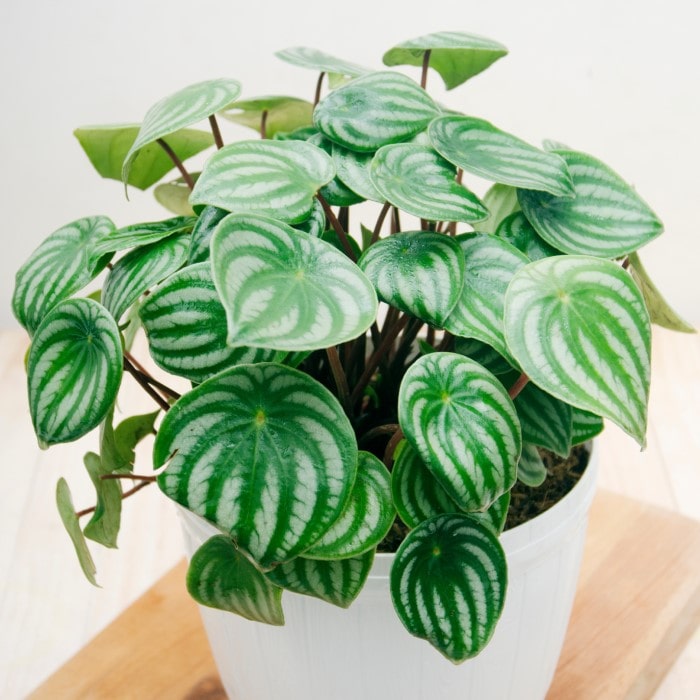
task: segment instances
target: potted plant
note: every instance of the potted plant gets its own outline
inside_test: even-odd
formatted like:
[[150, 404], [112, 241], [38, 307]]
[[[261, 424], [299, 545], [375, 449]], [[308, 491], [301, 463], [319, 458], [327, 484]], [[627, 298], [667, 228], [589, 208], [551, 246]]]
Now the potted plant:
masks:
[[[371, 697], [399, 692], [392, 662], [377, 657], [383, 648], [400, 645], [405, 698], [425, 684], [427, 697], [463, 697], [466, 682], [480, 698], [518, 682], [518, 697], [541, 697], [551, 679], [572, 601], [594, 475], [584, 446], [609, 418], [644, 445], [649, 379], [650, 321], [689, 331], [665, 303], [646, 274], [636, 251], [663, 231], [659, 219], [628, 183], [594, 156], [551, 142], [538, 149], [484, 120], [437, 104], [424, 89], [432, 67], [452, 90], [507, 53], [498, 42], [463, 33], [436, 33], [400, 44], [384, 54], [384, 64], [420, 66], [421, 84], [397, 71], [372, 71], [311, 49], [288, 49], [279, 58], [320, 72], [313, 102], [279, 95], [239, 100], [240, 84], [223, 78], [193, 85], [154, 104], [140, 124], [76, 129], [76, 135], [99, 174], [145, 190], [177, 167], [179, 178], [156, 186], [155, 195], [175, 217], [118, 228], [104, 216], [92, 216], [67, 224], [49, 236], [17, 273], [13, 312], [32, 337], [27, 366], [31, 416], [41, 446], [71, 441], [99, 428], [101, 451], [84, 456], [97, 493], [95, 507], [76, 513], [66, 481], [57, 483], [57, 505], [88, 579], [96, 579], [86, 540], [115, 546], [123, 498], [154, 482], [181, 507], [190, 555], [187, 588], [203, 607], [210, 634], [235, 648], [235, 666], [214, 648], [228, 691], [261, 698], [284, 689], [288, 697]], [[503, 533], [507, 518], [530, 518], [539, 485], [554, 478], [553, 455], [582, 483], [546, 513]], [[154, 413], [114, 420], [122, 374], [129, 373], [154, 400]], [[512, 571], [548, 571], [538, 547], [570, 574], [568, 583], [548, 575], [533, 604]], [[143, 328], [154, 364], [192, 383], [184, 394], [148, 371], [131, 352], [134, 335]], [[473, 661], [487, 645], [504, 610], [510, 568], [517, 631]], [[262, 137], [224, 144], [218, 116], [257, 129]], [[154, 432], [153, 474], [134, 474], [134, 447]], [[545, 618], [550, 619], [543, 643], [524, 639], [536, 662], [517, 660], [513, 645]], [[357, 690], [366, 680], [354, 661], [372, 659], [381, 672], [374, 688]], [[201, 173], [189, 173], [183, 161], [216, 145]], [[276, 673], [255, 672], [256, 659], [266, 648], [275, 654]], [[481, 197], [461, 182], [465, 174], [494, 183]], [[299, 629], [320, 665], [300, 661]], [[102, 292], [81, 296], [81, 291], [103, 272]], [[267, 682], [266, 691], [248, 685], [247, 671]], [[506, 665], [514, 666], [516, 680], [500, 678]], [[212, 133], [190, 128], [207, 119]]]

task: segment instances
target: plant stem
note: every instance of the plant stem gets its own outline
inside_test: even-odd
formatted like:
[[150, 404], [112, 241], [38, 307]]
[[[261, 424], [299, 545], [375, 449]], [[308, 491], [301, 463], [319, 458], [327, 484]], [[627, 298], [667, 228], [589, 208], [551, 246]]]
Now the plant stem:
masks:
[[426, 336], [426, 340], [429, 345], [433, 346], [435, 342], [435, 330], [432, 326], [428, 326], [427, 334]]
[[359, 444], [364, 444], [377, 437], [380, 437], [387, 434], [392, 435], [400, 428], [399, 424], [391, 423], [378, 426], [370, 430], [359, 438]]
[[157, 476], [151, 475], [139, 475], [131, 473], [113, 473], [100, 476], [100, 479], [104, 480], [123, 479], [130, 479], [139, 481], [150, 482], [156, 481]]
[[529, 382], [528, 376], [524, 373], [522, 373], [511, 387], [508, 392], [509, 396], [513, 400], [516, 398]]
[[439, 351], [446, 351], [453, 341], [454, 337], [449, 331], [445, 330], [443, 337], [440, 343], [436, 349]]
[[627, 270], [630, 264], [630, 260], [629, 256], [626, 256], [622, 263], [622, 269]]
[[392, 229], [392, 234], [399, 233], [401, 232], [401, 225], [399, 211], [398, 207], [393, 206]]
[[338, 217], [337, 217], [340, 225], [344, 231], [349, 231], [349, 206], [339, 207]]
[[223, 148], [224, 144], [216, 117], [213, 114], [209, 116], [209, 121], [211, 129], [217, 149]]
[[158, 138], [157, 142], [170, 158], [173, 163], [179, 171], [183, 179], [190, 190], [194, 189], [194, 182], [191, 176], [184, 166], [182, 162], [168, 144], [162, 138]]
[[[140, 490], [154, 482], [150, 481], [142, 481], [131, 489], [127, 491], [122, 494], [122, 500], [126, 499]], [[79, 518], [94, 512], [96, 510], [96, 506], [93, 506], [77, 512], [74, 514]]]
[[168, 396], [176, 400], [182, 397], [180, 394], [163, 383], [152, 377], [144, 367], [127, 351], [124, 352], [125, 356], [129, 361], [141, 374], [146, 381], [153, 386], [159, 389]]
[[357, 259], [350, 244], [346, 233], [340, 224], [337, 218], [333, 212], [330, 206], [318, 192], [316, 196], [320, 203], [321, 203], [328, 220], [336, 232], [346, 254], [354, 263]]
[[314, 102], [314, 107], [319, 103], [320, 99], [323, 80], [324, 76], [325, 76], [325, 72], [321, 72], [317, 81], [316, 89], [315, 93]]
[[267, 126], [268, 110], [263, 110], [261, 116], [260, 133], [261, 139], [267, 139]]
[[160, 394], [154, 390], [142, 373], [133, 366], [127, 357], [124, 357], [124, 369], [129, 372], [144, 390], [160, 407], [164, 411], [169, 411], [170, 406]]
[[381, 210], [376, 223], [371, 240], [370, 245], [376, 243], [379, 238], [380, 234], [381, 228], [388, 212], [391, 207], [391, 205], [387, 200], [384, 204]]
[[426, 90], [428, 70], [431, 53], [430, 49], [425, 51], [423, 58], [422, 70], [421, 79], [421, 87]]
[[398, 444], [404, 437], [404, 434], [400, 426], [388, 441], [384, 454], [383, 461], [387, 469], [391, 469], [393, 462], [393, 455]]
[[341, 362], [336, 346], [326, 347], [326, 352], [330, 366], [336, 385], [340, 402], [348, 415], [351, 413], [351, 406], [349, 402], [350, 393], [346, 375]]

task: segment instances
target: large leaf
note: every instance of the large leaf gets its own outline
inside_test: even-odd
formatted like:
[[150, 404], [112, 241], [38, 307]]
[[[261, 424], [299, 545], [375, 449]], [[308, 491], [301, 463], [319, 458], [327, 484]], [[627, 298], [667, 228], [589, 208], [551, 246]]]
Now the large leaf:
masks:
[[483, 195], [482, 201], [489, 213], [488, 217], [479, 223], [478, 232], [494, 234], [497, 230], [503, 220], [510, 215], [520, 210], [520, 206], [517, 197], [517, 189], [508, 185], [496, 183]]
[[274, 351], [262, 348], [232, 347], [226, 343], [227, 333], [226, 314], [215, 288], [208, 262], [190, 266], [172, 275], [145, 300], [140, 309], [140, 317], [147, 335], [151, 355], [158, 366], [173, 374], [185, 377], [198, 383], [231, 366], [273, 360]]
[[427, 520], [410, 532], [397, 551], [390, 577], [391, 596], [399, 618], [410, 633], [429, 642], [452, 662], [459, 663], [478, 654], [490, 640], [503, 608], [507, 583], [507, 567], [505, 555], [497, 537], [488, 526], [475, 521], [467, 515], [443, 514]]
[[375, 548], [384, 538], [391, 527], [396, 514], [392, 501], [390, 475], [384, 464], [375, 456], [367, 452], [359, 452], [357, 475], [348, 503], [338, 520], [304, 553], [304, 557], [312, 559], [342, 559], [359, 555]]
[[289, 223], [296, 223], [307, 218], [311, 213], [314, 197], [320, 188], [332, 180], [336, 172], [332, 160], [323, 150], [303, 141], [242, 141], [225, 147], [218, 151], [208, 160], [204, 170], [193, 191], [190, 200], [195, 209], [204, 205], [211, 205], [235, 212], [248, 212], [268, 215]]
[[399, 422], [405, 435], [451, 498], [465, 511], [483, 510], [514, 484], [521, 443], [520, 425], [512, 402], [497, 378], [471, 359], [453, 353], [435, 352], [418, 359], [407, 371], [401, 384], [398, 401]]
[[82, 570], [87, 579], [94, 585], [98, 585], [95, 578], [96, 568], [83, 534], [72, 501], [70, 490], [64, 478], [60, 478], [57, 483], [56, 492], [56, 500], [57, 508], [63, 524], [72, 542]]
[[[103, 178], [122, 180], [122, 168], [126, 155], [133, 144], [139, 131], [139, 125], [102, 125], [81, 127], [75, 130], [74, 134], [96, 170]], [[144, 190], [160, 180], [175, 167], [173, 162], [157, 142], [143, 147], [137, 160], [129, 170], [127, 184]], [[190, 129], [182, 129], [168, 135], [168, 144], [180, 161], [184, 161], [214, 144], [212, 133]]]
[[424, 231], [415, 231], [398, 234], [377, 242], [368, 249], [357, 263], [375, 286], [379, 299], [435, 326], [442, 327], [459, 298], [464, 281], [464, 256], [460, 247], [453, 238], [441, 234]]
[[122, 347], [118, 329], [114, 320], [105, 308], [91, 299], [72, 299], [60, 303], [47, 315], [37, 330], [30, 349], [27, 369], [30, 410], [36, 433], [40, 441], [48, 445], [75, 440], [96, 427], [109, 411], [116, 397], [122, 377]]
[[281, 603], [282, 589], [272, 584], [238, 549], [228, 536], [219, 535], [211, 538], [201, 545], [191, 559], [187, 573], [187, 590], [194, 599], [202, 605], [235, 613], [249, 620], [275, 625], [284, 625], [284, 617]]
[[372, 182], [370, 175], [370, 166], [374, 156], [374, 152], [361, 153], [333, 144], [332, 155], [337, 173], [337, 178], [353, 191], [362, 197], [377, 202], [384, 202], [384, 199]]
[[127, 310], [144, 292], [176, 271], [186, 262], [189, 248], [189, 236], [179, 234], [133, 250], [117, 262], [108, 274], [102, 292], [102, 302], [118, 323]]
[[633, 252], [659, 235], [663, 229], [662, 224], [650, 208], [622, 178], [600, 161], [587, 154], [563, 150], [557, 152], [566, 162], [574, 184], [575, 197], [557, 197], [547, 193], [528, 190], [519, 190], [518, 197], [523, 212], [540, 236], [556, 249], [573, 254], [583, 254], [611, 258]]
[[167, 469], [157, 478], [162, 489], [171, 498], [214, 523], [228, 534], [266, 570], [305, 551], [338, 519], [350, 494], [357, 470], [357, 449], [352, 427], [336, 398], [319, 383], [299, 371], [271, 363], [235, 367], [220, 373], [183, 396], [165, 416], [155, 441], [153, 462], [158, 468], [170, 460]]
[[393, 72], [376, 72], [355, 79], [326, 96], [317, 106], [313, 116], [315, 126], [328, 138], [344, 147], [361, 152], [372, 152], [384, 145], [403, 141], [424, 129], [431, 120], [439, 113], [439, 109], [423, 89], [407, 77]]
[[447, 160], [463, 170], [495, 182], [532, 190], [541, 190], [558, 196], [571, 197], [573, 193], [573, 186], [565, 161], [556, 154], [543, 151], [508, 133], [504, 132], [485, 120], [466, 116], [444, 116], [432, 121], [428, 130], [431, 142], [436, 150]]
[[107, 217], [97, 216], [77, 220], [55, 231], [36, 249], [18, 271], [12, 301], [13, 314], [32, 335], [46, 314], [59, 302], [81, 289], [97, 275], [107, 261], [95, 252], [96, 244], [115, 229], [113, 224]]
[[96, 491], [96, 505], [94, 513], [83, 531], [86, 537], [107, 547], [116, 548], [121, 519], [122, 489], [118, 479], [102, 479], [101, 477], [110, 473], [110, 469], [106, 468], [99, 455], [88, 451], [84, 458], [84, 464]]
[[358, 267], [330, 244], [271, 219], [249, 215], [231, 215], [221, 222], [211, 242], [213, 274], [215, 284], [227, 313], [229, 343], [291, 351], [319, 349], [344, 342], [363, 334], [376, 318], [377, 300], [374, 288]]
[[441, 76], [448, 90], [453, 89], [484, 70], [497, 60], [508, 53], [507, 48], [501, 44], [488, 38], [462, 32], [438, 32], [418, 37], [401, 43], [384, 53], [383, 62], [388, 66], [403, 65], [422, 66], [426, 50], [430, 50], [429, 66], [436, 70]]
[[265, 134], [267, 138], [272, 138], [279, 132], [291, 132], [295, 130], [312, 124], [313, 105], [309, 102], [296, 97], [280, 96], [267, 96], [237, 101], [229, 105], [220, 115], [230, 121], [260, 131], [261, 127], [263, 114], [265, 114]]
[[476, 195], [455, 180], [455, 169], [430, 147], [411, 144], [396, 144], [382, 147], [373, 158], [370, 172], [372, 182], [381, 195], [392, 204], [405, 211], [421, 218], [431, 220], [475, 222], [483, 219], [489, 214]]
[[157, 141], [157, 140], [204, 119], [223, 109], [237, 98], [240, 93], [241, 87], [237, 81], [229, 79], [215, 79], [191, 85], [161, 100], [150, 108], [144, 118], [137, 136], [126, 156], [122, 168], [122, 180], [127, 183], [132, 162], [142, 148]]
[[184, 216], [178, 216], [161, 221], [136, 224], [121, 228], [110, 233], [95, 244], [95, 253], [101, 255], [118, 251], [150, 244], [178, 234], [187, 233], [191, 231], [195, 223], [194, 217]]
[[206, 206], [201, 212], [194, 227], [191, 235], [188, 259], [189, 264], [204, 262], [210, 259], [210, 251], [209, 249], [211, 237], [219, 222], [230, 212], [213, 206]]
[[557, 256], [530, 263], [513, 276], [505, 300], [505, 327], [508, 346], [525, 373], [542, 389], [572, 405], [611, 419], [643, 445], [645, 438], [650, 365], [650, 329], [648, 316], [641, 294], [628, 274], [613, 262], [582, 256]]
[[509, 243], [527, 256], [532, 261], [555, 255], [559, 255], [562, 253], [556, 250], [540, 237], [522, 212], [518, 211], [502, 220], [496, 231], [496, 235]]
[[333, 56], [319, 50], [308, 47], [292, 47], [276, 52], [275, 56], [290, 64], [316, 71], [352, 77], [359, 76], [369, 72], [369, 69]]
[[329, 561], [315, 560], [304, 557], [298, 557], [288, 562], [283, 563], [267, 573], [267, 577], [275, 584], [296, 593], [315, 597], [343, 608], [348, 608], [360, 592], [371, 569], [374, 558], [374, 550], [369, 550], [363, 554], [349, 558]]

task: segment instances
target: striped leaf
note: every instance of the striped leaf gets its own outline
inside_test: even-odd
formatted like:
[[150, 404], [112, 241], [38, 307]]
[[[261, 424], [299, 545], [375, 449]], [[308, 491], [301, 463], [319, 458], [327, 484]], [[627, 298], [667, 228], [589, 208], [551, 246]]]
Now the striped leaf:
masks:
[[504, 219], [497, 228], [496, 235], [512, 245], [523, 253], [532, 261], [561, 254], [540, 237], [522, 212], [518, 211]]
[[398, 549], [390, 576], [391, 595], [398, 617], [411, 634], [427, 641], [452, 662], [459, 663], [478, 654], [490, 640], [503, 609], [507, 583], [507, 566], [505, 555], [497, 537], [490, 528], [463, 514], [443, 514], [427, 520], [411, 531]]
[[241, 87], [237, 81], [229, 79], [215, 79], [191, 85], [161, 100], [150, 108], [144, 118], [137, 136], [126, 156], [122, 168], [122, 180], [127, 183], [132, 162], [142, 148], [177, 131], [209, 117], [224, 108], [236, 99], [240, 93]]
[[308, 549], [304, 553], [304, 557], [312, 559], [342, 559], [359, 555], [375, 548], [384, 538], [391, 527], [396, 514], [392, 501], [391, 488], [391, 477], [385, 465], [375, 456], [367, 452], [359, 452], [357, 475], [350, 497], [344, 510], [337, 521]]
[[13, 313], [23, 327], [33, 334], [47, 313], [57, 304], [81, 289], [97, 275], [108, 261], [95, 251], [96, 244], [115, 229], [113, 224], [107, 217], [97, 216], [77, 220], [55, 231], [35, 250], [17, 272], [12, 302]]
[[122, 348], [119, 332], [114, 320], [105, 308], [91, 299], [72, 299], [61, 302], [44, 318], [35, 335], [29, 353], [27, 371], [30, 410], [36, 434], [41, 442], [48, 445], [72, 441], [86, 434], [100, 423], [114, 403], [122, 378]]
[[319, 50], [308, 47], [292, 47], [274, 53], [276, 57], [290, 64], [315, 71], [352, 77], [356, 77], [368, 73], [369, 69], [333, 56]]
[[249, 212], [267, 215], [289, 223], [295, 223], [305, 220], [311, 213], [314, 197], [320, 188], [332, 180], [335, 174], [332, 160], [323, 150], [303, 141], [262, 141], [242, 141], [222, 148], [209, 159], [190, 197], [190, 202], [196, 208], [211, 205], [234, 212]]
[[579, 445], [592, 439], [601, 433], [604, 428], [604, 424], [603, 419], [590, 412], [580, 409], [572, 408], [572, 446]]
[[[168, 211], [179, 216], [194, 216], [194, 211], [189, 203], [189, 199], [191, 191], [189, 186], [181, 176], [171, 181], [157, 185], [153, 191], [154, 199]], [[195, 172], [190, 174], [195, 183], [201, 173]]]
[[121, 519], [122, 489], [118, 479], [103, 479], [102, 477], [110, 472], [99, 455], [89, 451], [84, 457], [84, 464], [96, 491], [96, 506], [93, 514], [82, 532], [86, 537], [107, 547], [116, 548]]
[[[329, 205], [342, 207], [354, 205], [364, 200], [362, 197], [351, 189], [336, 176], [327, 184], [322, 187], [319, 192], [321, 196]], [[330, 156], [332, 156], [333, 148], [333, 143], [327, 139], [322, 134], [318, 133], [308, 139], [308, 143], [322, 149]]]
[[385, 145], [404, 141], [425, 128], [439, 112], [439, 108], [421, 87], [408, 77], [392, 72], [376, 72], [355, 79], [326, 96], [315, 108], [313, 117], [315, 126], [329, 139], [349, 149], [364, 152], [372, 152]]
[[319, 383], [297, 370], [271, 363], [230, 368], [206, 381], [179, 399], [164, 418], [154, 444], [154, 465], [159, 468], [169, 461], [167, 468], [157, 479], [166, 495], [212, 522], [226, 533], [264, 569], [293, 558], [312, 545], [340, 516], [350, 494], [357, 470], [357, 449], [352, 427], [336, 398]]
[[458, 300], [464, 283], [464, 257], [459, 245], [453, 238], [441, 234], [424, 231], [415, 231], [398, 234], [377, 242], [368, 249], [357, 263], [374, 285], [379, 299], [437, 327], [442, 327]]
[[437, 32], [412, 39], [401, 43], [386, 52], [383, 57], [383, 62], [388, 66], [405, 65], [422, 66], [425, 52], [430, 49], [429, 66], [438, 72], [444, 81], [446, 89], [453, 89], [484, 70], [497, 60], [508, 53], [506, 46], [487, 38], [462, 32]]
[[318, 349], [341, 343], [363, 334], [376, 318], [377, 300], [374, 288], [357, 266], [330, 244], [271, 219], [249, 215], [231, 215], [221, 222], [211, 242], [213, 274], [215, 284], [227, 314], [229, 344], [293, 351]]
[[235, 613], [249, 620], [275, 625], [284, 625], [284, 616], [281, 603], [282, 589], [269, 581], [238, 549], [228, 536], [218, 535], [207, 540], [193, 555], [188, 568], [186, 581], [187, 589], [196, 602], [202, 605]]
[[643, 445], [645, 433], [649, 382], [650, 329], [648, 316], [640, 293], [630, 276], [613, 262], [582, 256], [556, 256], [531, 263], [523, 268], [513, 277], [506, 296], [505, 309], [506, 339], [511, 352], [530, 379], [543, 390], [572, 405], [609, 418]]
[[364, 199], [382, 203], [384, 199], [372, 182], [370, 175], [370, 168], [374, 153], [361, 153], [333, 144], [332, 156], [336, 169], [338, 179]]
[[272, 360], [275, 351], [262, 348], [250, 348], [243, 346], [231, 347], [226, 343], [227, 333], [226, 314], [215, 288], [208, 263], [199, 263], [190, 266], [172, 275], [144, 301], [139, 313], [148, 339], [151, 356], [159, 367], [171, 373], [200, 383], [222, 370], [236, 365], [262, 362]]
[[314, 199], [314, 201], [310, 216], [305, 220], [294, 225], [293, 228], [300, 230], [305, 232], [313, 237], [322, 237], [326, 228], [326, 215], [322, 205], [318, 199]]
[[547, 471], [538, 449], [535, 445], [525, 442], [523, 448], [518, 466], [518, 480], [527, 486], [534, 488], [539, 487], [546, 479], [547, 475]]
[[355, 557], [330, 561], [315, 560], [299, 557], [279, 565], [266, 575], [275, 584], [296, 593], [315, 597], [342, 608], [348, 608], [362, 589], [374, 561], [374, 549]]
[[465, 259], [465, 279], [459, 300], [445, 323], [445, 328], [455, 335], [475, 338], [484, 342], [491, 346], [513, 366], [518, 367], [517, 362], [513, 358], [505, 342], [503, 319], [503, 306], [507, 287], [514, 274], [529, 261], [527, 257], [509, 244], [491, 235], [479, 234], [469, 234], [457, 237]]
[[415, 216], [433, 221], [453, 221], [474, 222], [486, 218], [488, 212], [476, 195], [456, 181], [454, 168], [430, 147], [410, 144], [396, 144], [381, 148], [376, 154], [372, 162], [370, 171], [372, 182], [383, 197], [397, 207]]
[[435, 352], [420, 358], [408, 369], [400, 386], [398, 401], [399, 422], [407, 438], [451, 498], [465, 511], [484, 510], [514, 484], [521, 442], [520, 425], [512, 402], [498, 379], [474, 361], [453, 353]]
[[237, 101], [229, 105], [220, 115], [230, 121], [260, 131], [263, 120], [265, 114], [265, 134], [266, 138], [272, 138], [279, 132], [287, 133], [312, 124], [313, 105], [309, 102], [296, 97], [282, 96], [267, 96]]
[[133, 250], [116, 263], [107, 276], [102, 293], [102, 302], [118, 323], [127, 310], [144, 292], [176, 271], [186, 262], [190, 241], [188, 235], [176, 235]]
[[482, 199], [483, 203], [490, 213], [487, 218], [479, 223], [478, 230], [483, 233], [495, 234], [502, 221], [510, 215], [520, 210], [520, 206], [517, 197], [517, 189], [507, 185], [496, 183], [490, 187]]
[[178, 216], [163, 221], [135, 224], [114, 231], [95, 244], [95, 254], [102, 255], [136, 247], [148, 245], [175, 235], [191, 232], [196, 220], [192, 217]]
[[471, 358], [487, 369], [488, 371], [497, 376], [510, 373], [513, 368], [504, 358], [489, 345], [478, 340], [471, 338], [455, 337], [453, 345], [454, 352]]
[[192, 231], [188, 259], [188, 263], [191, 264], [208, 261], [210, 257], [210, 253], [209, 248], [212, 235], [218, 224], [229, 212], [214, 206], [206, 206], [202, 210]]
[[465, 171], [498, 183], [551, 193], [560, 197], [572, 197], [573, 186], [565, 161], [557, 154], [543, 151], [508, 133], [504, 132], [485, 120], [466, 116], [444, 116], [432, 121], [428, 130], [432, 146], [447, 160]]
[[575, 198], [556, 197], [547, 193], [519, 189], [518, 196], [522, 210], [539, 235], [554, 248], [568, 253], [591, 255], [604, 258], [612, 258], [633, 252], [659, 235], [663, 229], [662, 224], [650, 208], [623, 179], [603, 163], [589, 155], [573, 151], [557, 151], [566, 162], [573, 180]]

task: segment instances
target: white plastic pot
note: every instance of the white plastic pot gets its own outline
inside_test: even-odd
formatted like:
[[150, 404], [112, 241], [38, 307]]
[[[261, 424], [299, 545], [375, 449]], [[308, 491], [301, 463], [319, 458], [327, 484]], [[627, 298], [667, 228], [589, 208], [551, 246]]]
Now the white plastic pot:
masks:
[[[501, 538], [508, 559], [509, 583], [504, 611], [491, 643], [477, 658], [455, 666], [424, 641], [410, 636], [396, 617], [389, 594], [389, 572], [393, 558], [392, 554], [378, 554], [362, 593], [347, 611], [310, 597], [284, 592], [283, 601], [286, 623], [284, 627], [272, 627], [202, 606], [201, 614], [224, 687], [232, 700], [486, 700], [541, 700], [549, 689], [561, 650], [575, 594], [589, 510], [594, 494], [598, 455], [595, 449], [583, 477], [567, 496], [536, 519], [505, 532]], [[204, 521], [182, 510], [187, 556], [217, 531]]]

